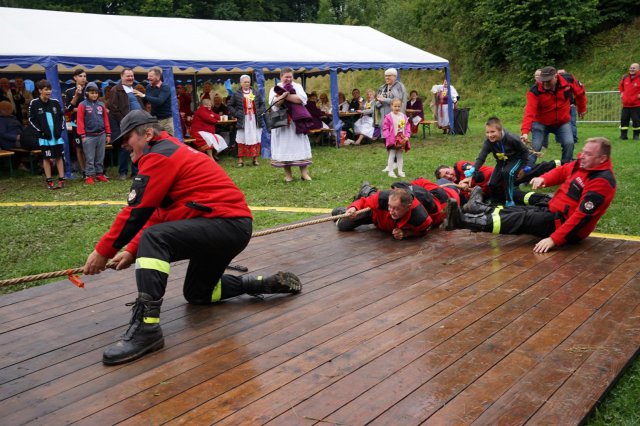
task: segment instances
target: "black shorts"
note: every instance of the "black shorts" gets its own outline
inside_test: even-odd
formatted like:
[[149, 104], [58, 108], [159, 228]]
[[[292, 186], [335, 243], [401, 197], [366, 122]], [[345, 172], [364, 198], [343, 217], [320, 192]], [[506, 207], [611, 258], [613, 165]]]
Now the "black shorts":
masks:
[[41, 149], [44, 159], [54, 159], [63, 158], [64, 154], [64, 145], [58, 144], [59, 145], [47, 146], [40, 146], [40, 151]]

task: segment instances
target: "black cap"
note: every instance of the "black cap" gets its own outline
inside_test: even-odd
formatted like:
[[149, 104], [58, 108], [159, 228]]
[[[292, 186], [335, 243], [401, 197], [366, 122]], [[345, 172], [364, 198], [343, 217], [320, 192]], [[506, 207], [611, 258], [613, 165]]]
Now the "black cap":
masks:
[[125, 136], [135, 128], [139, 126], [144, 124], [148, 124], [157, 123], [158, 121], [156, 117], [143, 110], [135, 110], [128, 113], [123, 119], [120, 124], [121, 133], [116, 139], [112, 141], [112, 145], [113, 144], [121, 142], [123, 137]]
[[555, 68], [550, 66], [549, 66], [542, 68], [540, 76], [540, 81], [545, 82], [545, 81], [549, 81], [556, 77], [557, 72]]

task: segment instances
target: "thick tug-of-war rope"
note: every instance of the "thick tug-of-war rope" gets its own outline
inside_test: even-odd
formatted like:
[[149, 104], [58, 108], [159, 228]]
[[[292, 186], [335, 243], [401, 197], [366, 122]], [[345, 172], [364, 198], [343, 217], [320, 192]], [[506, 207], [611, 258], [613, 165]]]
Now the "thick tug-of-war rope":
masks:
[[[80, 288], [84, 288], [84, 284], [77, 274], [83, 273], [83, 267], [69, 269], [9, 279], [4, 280], [0, 280], [0, 287], [25, 283], [53, 278], [66, 276], [74, 284]], [[346, 213], [341, 215], [331, 216], [313, 220], [293, 224], [272, 229], [255, 232], [252, 234], [252, 238], [271, 234], [284, 231], [325, 222], [338, 220], [342, 218], [351, 217]], [[244, 272], [248, 272], [247, 268], [241, 265], [231, 264], [227, 268]], [[106, 267], [114, 270], [117, 264], [113, 262], [109, 262]], [[370, 210], [369, 207], [356, 212], [356, 214], [360, 214]]]

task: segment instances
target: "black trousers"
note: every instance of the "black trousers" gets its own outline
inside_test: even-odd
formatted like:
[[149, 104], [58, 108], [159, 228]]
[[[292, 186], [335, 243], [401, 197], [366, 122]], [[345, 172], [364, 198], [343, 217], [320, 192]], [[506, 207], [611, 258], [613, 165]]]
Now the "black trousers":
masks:
[[548, 237], [553, 233], [558, 225], [564, 221], [563, 216], [558, 213], [550, 212], [546, 206], [516, 206], [500, 209], [496, 209], [489, 215], [492, 219], [485, 231], [490, 232], [504, 234], [528, 234], [540, 237]]
[[634, 132], [640, 131], [640, 107], [636, 107], [632, 108], [623, 108], [621, 115], [621, 130], [628, 130], [630, 122], [631, 120], [633, 123], [633, 128]]
[[147, 293], [155, 300], [162, 298], [166, 288], [170, 262], [189, 259], [189, 264], [183, 287], [183, 295], [188, 302], [197, 304], [212, 303], [222, 299], [242, 294], [241, 277], [223, 274], [226, 267], [247, 245], [250, 239], [252, 230], [252, 220], [248, 218], [195, 218], [157, 224], [146, 229], [141, 236], [136, 262], [136, 279], [139, 292]]
[[360, 214], [354, 219], [344, 218], [338, 220], [337, 225], [338, 230], [342, 232], [351, 231], [358, 227], [362, 225], [373, 224], [373, 214], [370, 210]]

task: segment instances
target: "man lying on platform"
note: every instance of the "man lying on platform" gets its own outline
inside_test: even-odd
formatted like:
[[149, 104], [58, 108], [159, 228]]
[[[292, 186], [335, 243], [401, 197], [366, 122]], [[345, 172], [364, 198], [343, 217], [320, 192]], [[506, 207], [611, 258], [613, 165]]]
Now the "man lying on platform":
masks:
[[[432, 228], [442, 223], [446, 215], [445, 208], [449, 199], [459, 201], [459, 196], [453, 188], [443, 188], [425, 178], [419, 178], [409, 183], [405, 182], [397, 182], [392, 185], [392, 189], [380, 191], [364, 182], [354, 201], [348, 208], [340, 207], [334, 209], [332, 215], [350, 213], [351, 217], [339, 219], [336, 224], [340, 231], [350, 231], [362, 225], [373, 224], [382, 231], [391, 232], [394, 238], [399, 239], [415, 236], [424, 236]], [[370, 211], [357, 215], [355, 211], [370, 207]]]
[[537, 253], [544, 253], [557, 246], [577, 242], [587, 237], [595, 228], [598, 221], [606, 211], [613, 199], [616, 191], [616, 182], [610, 157], [611, 147], [609, 140], [603, 137], [595, 137], [587, 140], [578, 159], [565, 164], [531, 180], [531, 184], [534, 190], [538, 188], [561, 185], [547, 205], [522, 206], [495, 208], [472, 197], [461, 211], [455, 200], [450, 200], [447, 216], [447, 229], [464, 228], [479, 231], [506, 234], [530, 234], [544, 238], [535, 245], [533, 250]]

